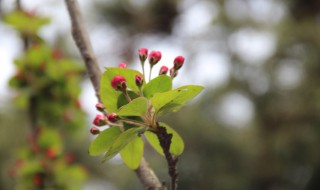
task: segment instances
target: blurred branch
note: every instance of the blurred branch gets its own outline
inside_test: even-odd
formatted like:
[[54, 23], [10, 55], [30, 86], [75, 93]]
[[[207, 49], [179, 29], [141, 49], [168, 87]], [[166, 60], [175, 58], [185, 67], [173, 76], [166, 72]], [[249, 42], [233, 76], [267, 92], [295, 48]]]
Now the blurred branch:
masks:
[[92, 45], [91, 45], [88, 34], [83, 24], [83, 19], [80, 10], [78, 2], [75, 0], [65, 0], [69, 14], [71, 19], [72, 27], [72, 35], [75, 42], [81, 54], [84, 61], [91, 81], [95, 90], [96, 95], [99, 100], [100, 100], [100, 96], [99, 92], [100, 84], [101, 72], [99, 66], [97, 62], [97, 59], [93, 51]]
[[[71, 19], [72, 27], [72, 34], [76, 44], [83, 58], [90, 77], [90, 79], [94, 87], [96, 95], [100, 102], [100, 95], [99, 91], [100, 85], [101, 72], [98, 65], [97, 60], [94, 53], [89, 39], [88, 34], [83, 24], [84, 23], [81, 14], [78, 2], [75, 0], [65, 0], [69, 14]], [[166, 189], [160, 182], [158, 178], [143, 157], [139, 167], [135, 171], [141, 182], [145, 187], [145, 189], [153, 190], [157, 190]]]

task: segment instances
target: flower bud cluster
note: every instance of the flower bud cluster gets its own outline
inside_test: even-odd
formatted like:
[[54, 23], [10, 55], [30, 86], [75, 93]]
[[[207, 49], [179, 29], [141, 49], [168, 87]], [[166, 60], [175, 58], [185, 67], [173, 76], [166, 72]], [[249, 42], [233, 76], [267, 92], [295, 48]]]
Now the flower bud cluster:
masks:
[[[136, 74], [134, 80], [137, 87], [139, 87], [140, 92], [140, 96], [143, 96], [142, 89], [143, 84], [145, 79], [144, 72], [144, 62], [148, 59], [150, 66], [150, 74], [154, 65], [155, 65], [161, 60], [162, 56], [161, 51], [152, 51], [148, 54], [148, 48], [141, 48], [138, 50], [139, 58], [143, 68], [143, 75]], [[129, 121], [124, 118], [120, 118], [116, 113], [112, 113], [106, 114], [105, 110], [105, 106], [101, 103], [96, 103], [96, 109], [105, 115], [97, 114], [92, 123], [96, 126], [91, 127], [90, 132], [95, 135], [101, 133], [98, 127], [113, 123], [119, 121], [120, 119], [125, 122]], [[110, 83], [112, 88], [118, 91], [122, 91], [129, 103], [132, 100], [128, 93], [127, 88], [127, 81], [125, 77], [120, 75], [115, 75], [112, 79]], [[171, 78], [175, 78], [177, 76], [178, 72], [182, 67], [184, 63], [185, 59], [183, 56], [177, 56], [173, 62], [173, 66], [170, 70], [167, 66], [162, 66], [159, 71], [159, 75], [165, 75], [169, 72]], [[123, 62], [119, 63], [119, 68], [127, 68], [127, 64]], [[151, 76], [149, 76], [150, 81]]]
[[104, 114], [97, 114], [94, 119], [93, 122], [93, 124], [96, 126], [93, 126], [90, 128], [90, 132], [91, 134], [96, 135], [100, 133], [99, 127], [105, 126], [106, 125], [111, 123], [109, 122], [114, 122], [118, 121], [119, 117], [114, 113], [107, 114], [105, 106], [100, 102], [98, 102], [95, 106], [97, 110], [98, 111]]

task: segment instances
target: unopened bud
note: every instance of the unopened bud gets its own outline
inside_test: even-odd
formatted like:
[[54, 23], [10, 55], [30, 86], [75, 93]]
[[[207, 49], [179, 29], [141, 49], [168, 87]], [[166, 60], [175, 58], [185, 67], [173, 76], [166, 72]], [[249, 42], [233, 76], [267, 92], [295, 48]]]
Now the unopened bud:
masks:
[[183, 66], [185, 58], [182, 56], [177, 56], [174, 60], [174, 69], [177, 70], [178, 70]]
[[160, 51], [152, 51], [149, 55], [149, 62], [151, 66], [153, 66], [159, 62], [162, 56]]
[[107, 118], [104, 116], [99, 114], [98, 113], [93, 121], [93, 124], [97, 126], [102, 126], [107, 124]]
[[105, 109], [105, 107], [102, 103], [98, 102], [95, 106], [98, 111], [103, 112]]
[[90, 128], [90, 132], [92, 135], [96, 135], [100, 133], [100, 130], [96, 127], [92, 127]]
[[127, 64], [123, 62], [119, 63], [119, 68], [127, 68]]
[[41, 175], [39, 174], [35, 174], [32, 179], [33, 184], [38, 187], [44, 186], [43, 185], [43, 179]]
[[168, 67], [164, 66], [162, 66], [159, 71], [159, 75], [166, 75], [168, 71]]
[[138, 87], [141, 87], [142, 86], [144, 81], [142, 76], [137, 74], [136, 76], [135, 74], [135, 82]]
[[126, 80], [123, 76], [117, 75], [119, 76], [115, 76], [111, 81], [111, 85], [114, 89], [119, 90], [125, 90], [127, 86], [126, 85]]
[[58, 155], [58, 153], [56, 149], [52, 148], [48, 148], [46, 151], [46, 155], [49, 159], [53, 159], [57, 157]]
[[148, 49], [146, 48], [141, 48], [137, 51], [139, 52], [139, 56], [141, 63], [144, 63], [148, 56]]
[[119, 118], [117, 114], [115, 113], [111, 113], [107, 115], [107, 117], [110, 122], [114, 122], [118, 121]]

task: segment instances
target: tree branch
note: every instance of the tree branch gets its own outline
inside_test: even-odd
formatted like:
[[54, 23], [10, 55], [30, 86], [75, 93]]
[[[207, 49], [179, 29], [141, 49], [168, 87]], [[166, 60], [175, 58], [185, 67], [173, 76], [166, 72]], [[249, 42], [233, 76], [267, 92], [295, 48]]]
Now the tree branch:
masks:
[[168, 164], [168, 172], [171, 178], [171, 190], [176, 190], [178, 185], [178, 174], [177, 169], [178, 157], [173, 157], [169, 150], [170, 150], [170, 147], [172, 138], [172, 134], [168, 134], [165, 127], [162, 127], [157, 123], [158, 126], [156, 134], [159, 140], [160, 144], [162, 148]]
[[[72, 35], [85, 63], [88, 73], [98, 99], [100, 102], [100, 95], [99, 91], [100, 85], [101, 72], [98, 65], [97, 60], [93, 51], [87, 32], [83, 24], [84, 23], [81, 14], [78, 2], [75, 0], [65, 0], [69, 14], [71, 19], [72, 27]], [[149, 166], [143, 157], [139, 167], [135, 171], [142, 184], [144, 185], [145, 189], [152, 190], [161, 190], [165, 189], [154, 172]]]
[[95, 91], [96, 95], [100, 102], [100, 89], [99, 91], [100, 85], [101, 71], [97, 62], [97, 59], [93, 51], [92, 45], [91, 45], [88, 34], [85, 28], [83, 23], [84, 23], [80, 10], [78, 2], [75, 0], [65, 0], [69, 14], [71, 19], [72, 27], [72, 35], [75, 42], [77, 46], [78, 47], [83, 59], [91, 81]]

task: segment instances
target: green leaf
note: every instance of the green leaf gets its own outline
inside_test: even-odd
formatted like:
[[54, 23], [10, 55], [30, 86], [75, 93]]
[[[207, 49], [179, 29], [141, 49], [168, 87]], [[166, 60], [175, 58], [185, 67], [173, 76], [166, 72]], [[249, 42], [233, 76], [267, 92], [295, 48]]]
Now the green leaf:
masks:
[[120, 152], [120, 154], [124, 162], [129, 168], [133, 170], [137, 168], [140, 164], [143, 154], [144, 143], [143, 142], [141, 138], [142, 137], [136, 136], [133, 140], [124, 147]]
[[106, 129], [99, 134], [97, 138], [94, 139], [91, 144], [89, 148], [89, 154], [92, 156], [96, 156], [105, 152], [109, 149], [117, 138], [121, 133], [121, 131], [119, 127], [111, 127]]
[[146, 85], [143, 89], [143, 93], [146, 98], [151, 98], [155, 93], [166, 92], [172, 89], [172, 80], [169, 76], [165, 75], [161, 75], [153, 79], [148, 83]]
[[161, 146], [158, 138], [156, 134], [152, 132], [148, 131], [147, 130], [144, 134], [146, 138], [149, 143], [156, 151], [162, 155], [164, 155], [163, 150]]
[[[184, 149], [184, 144], [183, 140], [179, 134], [173, 129], [171, 127], [164, 123], [160, 123], [160, 126], [165, 127], [167, 131], [168, 134], [173, 134], [169, 151], [172, 155], [177, 156], [181, 155], [183, 153]], [[143, 134], [145, 134], [147, 140], [150, 144], [156, 151], [162, 155], [164, 155], [163, 150], [161, 146], [158, 138], [157, 135], [152, 132], [148, 131], [147, 131]]]
[[136, 128], [131, 128], [125, 131], [118, 136], [118, 137], [111, 146], [107, 153], [104, 155], [103, 162], [113, 157], [118, 153], [129, 143], [136, 137], [138, 133], [140, 133], [144, 132], [145, 128], [138, 127]]
[[161, 108], [172, 101], [179, 95], [179, 91], [173, 90], [170, 91], [162, 93], [157, 93], [151, 98], [151, 102], [154, 107], [156, 111], [160, 110]]
[[129, 103], [125, 105], [120, 108], [118, 113], [116, 113], [120, 116], [141, 116], [145, 115], [146, 112], [148, 108], [148, 104], [147, 99], [143, 97], [140, 97], [133, 100]]
[[140, 89], [136, 86], [135, 81], [135, 75], [137, 74], [142, 75], [141, 73], [135, 70], [119, 68], [106, 68], [106, 70], [103, 74], [101, 79], [100, 88], [100, 95], [103, 103], [108, 111], [109, 112], [117, 112], [118, 110], [117, 104], [119, 96], [123, 93], [114, 89], [113, 89], [111, 85], [111, 81], [116, 75], [120, 75], [126, 78], [127, 83], [127, 87], [136, 93], [138, 93]]
[[175, 112], [179, 110], [185, 103], [193, 98], [197, 95], [202, 91], [204, 87], [195, 85], [186, 85], [188, 86], [183, 86], [179, 88], [176, 89], [179, 93], [173, 100], [164, 106], [159, 110], [158, 115], [162, 115], [171, 112]]
[[36, 33], [40, 28], [41, 27], [46, 24], [49, 23], [50, 20], [47, 18], [43, 18], [28, 14], [28, 13], [20, 11], [16, 10], [18, 11], [14, 11], [7, 15], [6, 16], [4, 19], [4, 21], [12, 26], [21, 32], [31, 34], [36, 34]]

